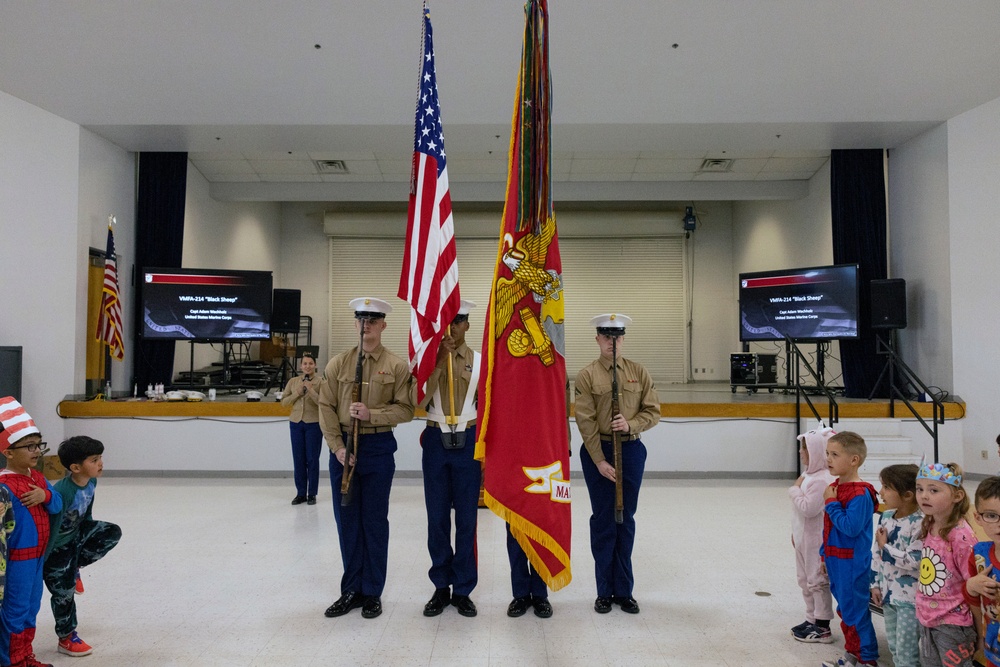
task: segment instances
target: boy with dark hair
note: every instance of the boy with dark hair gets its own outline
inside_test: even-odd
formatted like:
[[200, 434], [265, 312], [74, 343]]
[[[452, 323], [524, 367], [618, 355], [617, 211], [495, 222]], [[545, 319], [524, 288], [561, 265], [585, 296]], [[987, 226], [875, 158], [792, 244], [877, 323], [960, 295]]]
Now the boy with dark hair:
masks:
[[21, 667], [52, 667], [37, 660], [32, 649], [37, 613], [41, 604], [43, 559], [50, 535], [50, 514], [58, 513], [62, 507], [62, 500], [45, 478], [35, 467], [46, 448], [39, 430], [21, 404], [12, 397], [0, 398], [0, 451], [6, 459], [6, 469], [0, 472], [0, 483], [9, 490], [14, 512], [14, 527], [9, 537], [5, 595], [0, 612], [0, 664]]
[[965, 581], [965, 598], [973, 612], [981, 609], [983, 625], [979, 629], [982, 639], [984, 655], [990, 667], [1000, 667], [1000, 593], [1000, 583], [997, 579], [1000, 574], [997, 570], [1000, 560], [996, 547], [1000, 540], [1000, 477], [994, 476], [980, 482], [975, 493], [975, 518], [990, 540], [976, 544], [970, 557], [969, 570], [970, 578]]
[[873, 533], [873, 515], [878, 502], [874, 486], [861, 480], [858, 471], [867, 456], [867, 448], [862, 436], [845, 430], [830, 437], [826, 446], [828, 472], [838, 478], [824, 492], [825, 508], [823, 541], [821, 552], [830, 581], [831, 591], [838, 604], [837, 612], [841, 617], [841, 626], [845, 639], [845, 655], [837, 660], [823, 663], [823, 667], [842, 667], [846, 665], [877, 665], [878, 647], [869, 607], [869, 572], [871, 565]]
[[97, 479], [103, 472], [103, 443], [87, 436], [75, 436], [59, 444], [58, 453], [60, 461], [70, 474], [55, 484], [54, 489], [62, 499], [62, 511], [52, 519], [52, 536], [44, 567], [44, 581], [51, 595], [51, 604], [60, 653], [76, 657], [89, 655], [94, 649], [79, 637], [76, 631], [77, 622], [74, 596], [79, 569], [97, 561], [115, 546], [121, 538], [121, 529], [117, 524], [92, 519], [92, 511]]

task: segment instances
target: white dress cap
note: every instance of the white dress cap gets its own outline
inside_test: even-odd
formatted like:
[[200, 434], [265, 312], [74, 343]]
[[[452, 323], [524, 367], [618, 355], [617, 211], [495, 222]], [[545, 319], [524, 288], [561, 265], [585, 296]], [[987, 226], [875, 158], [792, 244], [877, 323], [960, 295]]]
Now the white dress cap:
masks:
[[468, 300], [462, 299], [460, 303], [460, 307], [456, 315], [469, 315], [471, 309], [476, 308], [477, 304], [473, 302]]
[[392, 307], [385, 301], [380, 299], [369, 297], [361, 297], [349, 301], [349, 307], [356, 313], [366, 313], [376, 317], [380, 316], [383, 317], [392, 312]]
[[596, 316], [591, 319], [590, 325], [598, 329], [620, 329], [623, 331], [632, 324], [632, 320], [629, 316], [622, 314], [609, 313]]

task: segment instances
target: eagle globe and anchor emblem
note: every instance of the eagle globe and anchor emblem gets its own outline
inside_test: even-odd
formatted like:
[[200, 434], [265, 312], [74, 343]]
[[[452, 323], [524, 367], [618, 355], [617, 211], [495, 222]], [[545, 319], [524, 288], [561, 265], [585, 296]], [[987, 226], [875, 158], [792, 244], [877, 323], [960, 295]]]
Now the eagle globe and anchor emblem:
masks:
[[[496, 305], [494, 335], [499, 341], [517, 309], [523, 327], [512, 329], [506, 340], [507, 349], [513, 357], [520, 358], [535, 355], [547, 367], [555, 362], [555, 353], [564, 354], [564, 310], [561, 298], [562, 278], [555, 270], [544, 268], [549, 247], [554, 236], [556, 227], [554, 221], [549, 220], [542, 226], [540, 234], [527, 234], [514, 243], [512, 234], [506, 233], [503, 238], [504, 250], [500, 261], [511, 271], [512, 279], [498, 278], [495, 294]], [[540, 316], [529, 305], [517, 306], [529, 293], [540, 307]]]

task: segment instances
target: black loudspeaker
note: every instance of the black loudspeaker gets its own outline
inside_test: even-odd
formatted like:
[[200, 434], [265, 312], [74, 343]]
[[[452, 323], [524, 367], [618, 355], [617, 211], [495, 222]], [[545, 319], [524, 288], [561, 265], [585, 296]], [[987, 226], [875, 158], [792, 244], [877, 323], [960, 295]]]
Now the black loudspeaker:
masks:
[[906, 290], [905, 279], [886, 279], [884, 280], [872, 280], [870, 284], [871, 288], [871, 304], [872, 328], [879, 329], [904, 329], [907, 325], [906, 298]]
[[273, 289], [271, 325], [271, 331], [275, 333], [298, 333], [301, 307], [301, 290], [285, 289]]
[[21, 402], [22, 358], [22, 348], [18, 346], [0, 346], [0, 397], [13, 396], [17, 401]]

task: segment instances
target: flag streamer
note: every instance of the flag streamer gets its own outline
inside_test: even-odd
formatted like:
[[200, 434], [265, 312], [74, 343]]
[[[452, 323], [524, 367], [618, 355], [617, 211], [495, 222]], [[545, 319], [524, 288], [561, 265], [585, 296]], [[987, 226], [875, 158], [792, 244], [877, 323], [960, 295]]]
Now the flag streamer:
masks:
[[556, 591], [570, 582], [571, 517], [569, 467], [569, 434], [567, 410], [562, 269], [550, 190], [550, 88], [547, 46], [547, 9], [545, 0], [531, 0], [527, 3], [524, 42], [512, 118], [506, 199], [500, 227], [498, 252], [484, 335], [485, 372], [480, 377], [476, 457], [484, 462], [484, 500], [491, 510], [510, 524], [511, 532], [549, 588]]

